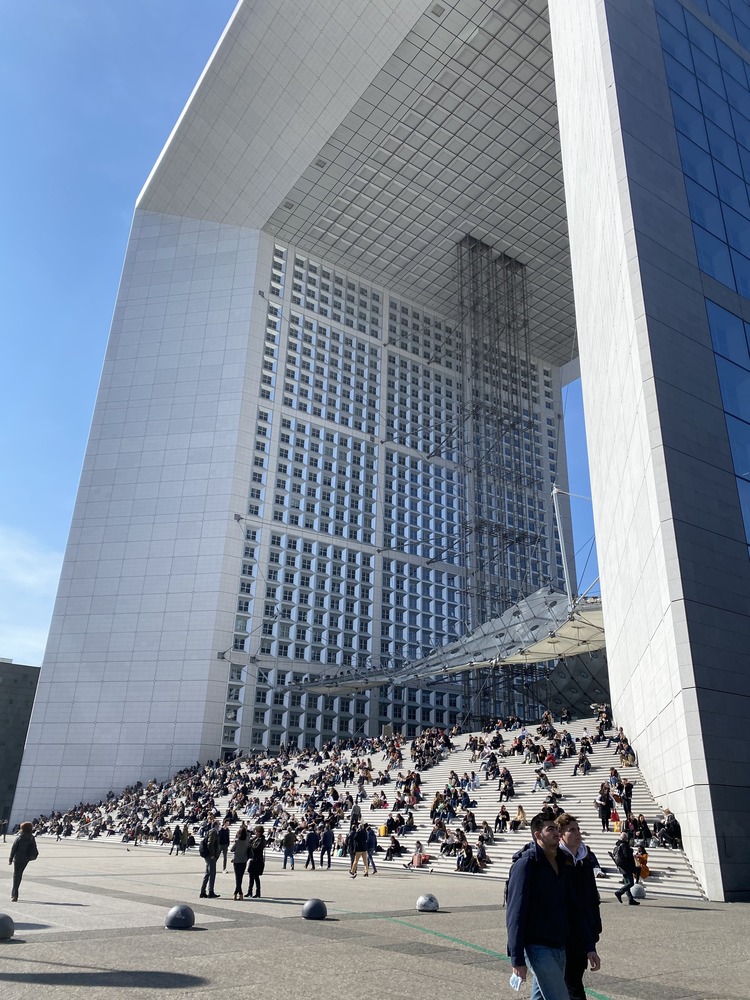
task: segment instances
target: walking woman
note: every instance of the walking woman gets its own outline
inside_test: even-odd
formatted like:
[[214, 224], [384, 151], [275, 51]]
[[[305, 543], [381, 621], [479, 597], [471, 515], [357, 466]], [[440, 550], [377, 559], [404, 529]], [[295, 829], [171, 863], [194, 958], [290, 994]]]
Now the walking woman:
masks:
[[[247, 896], [259, 898], [261, 894], [260, 877], [263, 873], [265, 865], [265, 854], [266, 840], [263, 826], [256, 826], [250, 842], [250, 851], [248, 867], [249, 882]], [[256, 891], [252, 893], [255, 886]]]
[[182, 832], [179, 824], [176, 824], [171, 839], [171, 845], [169, 854], [170, 856], [175, 852], [178, 857], [180, 853]]
[[601, 822], [602, 832], [608, 832], [611, 814], [614, 807], [614, 801], [611, 792], [609, 782], [606, 781], [601, 784], [599, 793], [594, 803], [598, 811], [599, 817]]
[[234, 900], [243, 900], [242, 884], [250, 852], [250, 842], [247, 829], [244, 822], [237, 832], [232, 849], [232, 855], [235, 878], [235, 885]]
[[32, 832], [32, 823], [25, 822], [20, 825], [20, 831], [12, 845], [8, 864], [13, 864], [13, 879], [11, 897], [12, 902], [18, 901], [18, 893], [25, 868], [30, 861], [36, 860], [39, 854], [36, 842]]

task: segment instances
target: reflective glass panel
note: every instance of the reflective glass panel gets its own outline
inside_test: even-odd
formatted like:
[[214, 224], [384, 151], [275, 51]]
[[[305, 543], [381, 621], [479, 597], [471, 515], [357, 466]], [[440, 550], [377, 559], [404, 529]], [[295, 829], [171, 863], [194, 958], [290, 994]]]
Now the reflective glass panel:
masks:
[[741, 478], [750, 481], [750, 424], [731, 416], [727, 414], [727, 424], [735, 471], [736, 475]]
[[690, 212], [692, 220], [711, 232], [715, 236], [722, 240], [726, 240], [726, 233], [722, 211], [721, 204], [718, 198], [708, 192], [705, 188], [686, 177], [685, 182]]
[[750, 482], [742, 479], [737, 479], [738, 489], [746, 536], [750, 541]]
[[701, 270], [725, 284], [734, 287], [734, 277], [728, 245], [697, 225], [693, 227], [699, 266]]
[[750, 298], [750, 259], [746, 256], [735, 250], [730, 250], [737, 291], [746, 298]]
[[706, 305], [714, 350], [719, 354], [741, 366], [750, 369], [750, 354], [745, 332], [745, 326], [740, 317], [724, 309], [710, 300], [706, 300]]
[[717, 369], [724, 407], [727, 412], [750, 423], [750, 371], [740, 367], [726, 360], [720, 356], [716, 356]]

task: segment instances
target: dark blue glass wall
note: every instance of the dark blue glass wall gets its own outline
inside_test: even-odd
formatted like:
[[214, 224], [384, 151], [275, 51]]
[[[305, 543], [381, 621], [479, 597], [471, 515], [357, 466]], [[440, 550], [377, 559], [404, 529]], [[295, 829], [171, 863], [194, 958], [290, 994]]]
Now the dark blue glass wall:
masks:
[[[690, 5], [704, 16], [699, 17], [677, 0], [655, 0], [657, 15], [699, 266], [705, 273], [747, 299], [750, 308], [750, 0], [692, 0]], [[706, 304], [746, 534], [750, 543], [750, 327], [737, 315], [708, 300]]]

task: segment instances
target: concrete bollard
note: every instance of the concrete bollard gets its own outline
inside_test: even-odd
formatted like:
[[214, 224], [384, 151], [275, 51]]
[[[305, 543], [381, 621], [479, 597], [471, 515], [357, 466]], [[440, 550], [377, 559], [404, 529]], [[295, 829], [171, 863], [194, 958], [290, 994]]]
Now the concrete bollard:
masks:
[[311, 920], [324, 920], [327, 916], [327, 907], [323, 900], [316, 898], [311, 898], [306, 901], [302, 908], [301, 914], [304, 919]]
[[166, 929], [176, 929], [180, 930], [193, 928], [195, 921], [195, 914], [191, 907], [187, 904], [181, 903], [174, 906], [169, 910], [166, 916], [164, 925]]

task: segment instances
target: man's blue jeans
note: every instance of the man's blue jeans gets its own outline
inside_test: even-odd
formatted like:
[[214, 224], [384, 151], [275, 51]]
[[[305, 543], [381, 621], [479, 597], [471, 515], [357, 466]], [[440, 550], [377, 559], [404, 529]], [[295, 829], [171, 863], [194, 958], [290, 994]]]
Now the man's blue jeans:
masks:
[[527, 945], [525, 952], [527, 965], [534, 975], [531, 1000], [569, 1000], [569, 994], [564, 975], [565, 971], [566, 953], [565, 948], [556, 948], [540, 945]]
[[289, 850], [284, 847], [283, 856], [283, 867], [286, 868], [288, 859], [291, 864], [291, 869], [294, 870], [294, 850]]

